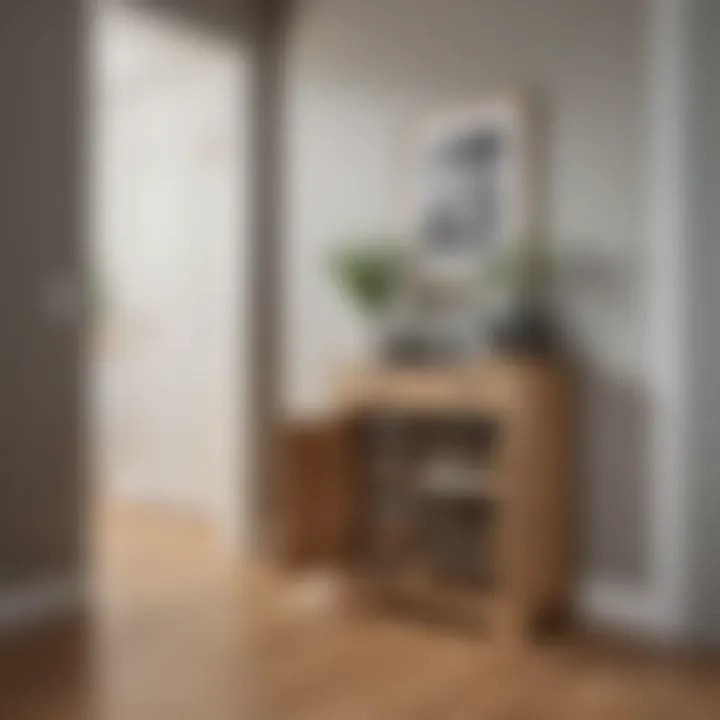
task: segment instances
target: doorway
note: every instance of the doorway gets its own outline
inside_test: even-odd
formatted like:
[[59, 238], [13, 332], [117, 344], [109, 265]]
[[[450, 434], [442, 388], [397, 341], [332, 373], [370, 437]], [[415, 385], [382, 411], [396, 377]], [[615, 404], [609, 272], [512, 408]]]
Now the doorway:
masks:
[[94, 124], [93, 211], [90, 254], [94, 296], [91, 335], [91, 437], [95, 503], [94, 528], [100, 566], [131, 547], [142, 556], [144, 538], [162, 538], [163, 553], [187, 554], [186, 539], [198, 537], [209, 552], [243, 555], [248, 545], [243, 482], [247, 451], [247, 266], [246, 189], [247, 59], [236, 42], [138, 8], [103, 6], [96, 19], [94, 41], [93, 108]]

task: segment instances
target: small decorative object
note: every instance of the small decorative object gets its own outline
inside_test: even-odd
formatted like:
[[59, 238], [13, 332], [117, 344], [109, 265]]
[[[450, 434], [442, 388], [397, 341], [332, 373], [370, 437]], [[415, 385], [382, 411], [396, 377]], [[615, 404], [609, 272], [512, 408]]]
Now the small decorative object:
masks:
[[559, 338], [552, 310], [552, 291], [554, 262], [549, 243], [543, 239], [537, 238], [519, 243], [514, 250], [501, 259], [496, 269], [494, 281], [500, 284], [505, 295], [505, 307], [496, 320], [491, 331], [492, 343], [498, 350], [526, 354], [546, 354], [557, 349]]

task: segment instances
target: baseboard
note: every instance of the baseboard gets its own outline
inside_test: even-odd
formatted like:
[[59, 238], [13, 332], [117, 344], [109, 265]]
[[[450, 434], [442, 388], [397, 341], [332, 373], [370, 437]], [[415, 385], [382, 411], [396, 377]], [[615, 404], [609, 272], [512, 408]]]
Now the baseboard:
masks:
[[86, 588], [84, 583], [76, 578], [52, 578], [31, 583], [11, 588], [0, 590], [0, 632], [25, 626], [80, 610], [84, 607], [86, 596]]
[[[589, 579], [581, 584], [578, 600], [580, 617], [585, 621], [604, 628], [648, 636], [660, 639], [667, 636], [670, 628], [653, 594], [644, 586], [607, 580]], [[83, 608], [86, 596], [85, 584], [76, 578], [54, 578], [0, 591], [0, 631], [32, 623]]]
[[579, 596], [579, 611], [582, 619], [590, 624], [606, 629], [657, 640], [669, 639], [673, 629], [668, 621], [667, 614], [660, 605], [656, 594], [646, 586], [609, 580], [589, 579], [581, 584]]

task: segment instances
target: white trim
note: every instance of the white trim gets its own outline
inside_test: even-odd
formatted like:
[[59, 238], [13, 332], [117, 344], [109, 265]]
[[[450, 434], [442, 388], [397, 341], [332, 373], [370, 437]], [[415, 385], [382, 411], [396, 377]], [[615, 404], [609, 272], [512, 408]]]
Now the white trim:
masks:
[[646, 593], [648, 617], [666, 634], [678, 635], [682, 629], [686, 614], [684, 565], [686, 552], [684, 524], [687, 512], [685, 482], [689, 475], [688, 458], [685, 446], [687, 429], [686, 412], [684, 319], [685, 311], [684, 239], [687, 227], [686, 196], [686, 165], [688, 78], [688, 8], [685, 0], [649, 0], [648, 45], [649, 82], [648, 119], [650, 133], [648, 175], [649, 258], [648, 317], [650, 332], [647, 345], [652, 417], [650, 459], [651, 484], [648, 502], [650, 517], [648, 538], [650, 585]]
[[578, 602], [580, 619], [593, 626], [614, 631], [626, 632], [630, 635], [660, 640], [672, 638], [671, 630], [668, 625], [664, 609], [657, 596], [642, 585], [599, 579], [587, 579], [580, 587]]
[[73, 611], [82, 607], [86, 596], [84, 583], [75, 578], [53, 578], [8, 589], [0, 590], [0, 632], [24, 626]]
[[647, 23], [646, 48], [648, 94], [647, 99], [648, 151], [648, 274], [647, 315], [649, 329], [646, 362], [652, 404], [648, 535], [647, 539], [649, 582], [641, 586], [592, 577], [580, 586], [579, 609], [584, 619], [602, 626], [660, 639], [677, 639], [682, 632], [686, 615], [685, 539], [686, 501], [685, 481], [691, 472], [685, 445], [687, 434], [684, 342], [685, 280], [683, 240], [687, 226], [686, 201], [686, 164], [688, 69], [688, 7], [686, 0], [646, 0]]

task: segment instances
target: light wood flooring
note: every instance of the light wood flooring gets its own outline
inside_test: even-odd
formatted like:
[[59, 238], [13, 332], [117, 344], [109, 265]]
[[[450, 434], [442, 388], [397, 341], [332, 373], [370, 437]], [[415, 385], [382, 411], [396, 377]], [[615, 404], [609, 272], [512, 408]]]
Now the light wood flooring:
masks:
[[720, 720], [720, 665], [707, 658], [680, 657], [677, 653], [645, 650], [576, 637], [547, 642], [520, 652], [446, 629], [383, 617], [334, 611], [313, 596], [313, 588], [265, 570], [241, 571], [239, 563], [224, 555], [204, 528], [187, 520], [161, 517], [153, 513], [112, 513], [104, 532], [94, 620], [62, 623], [4, 640], [0, 652], [0, 720], [325, 720]]

